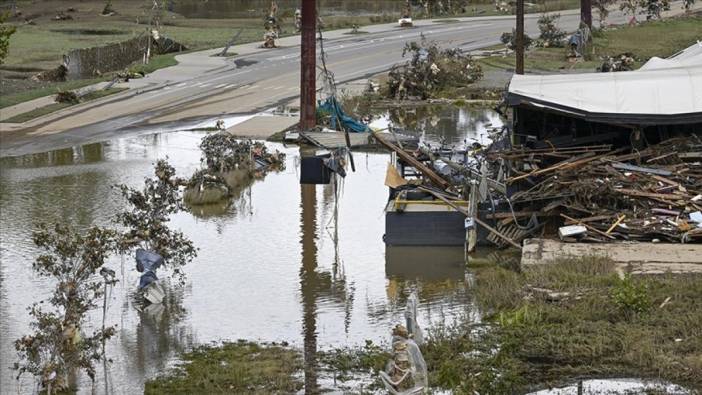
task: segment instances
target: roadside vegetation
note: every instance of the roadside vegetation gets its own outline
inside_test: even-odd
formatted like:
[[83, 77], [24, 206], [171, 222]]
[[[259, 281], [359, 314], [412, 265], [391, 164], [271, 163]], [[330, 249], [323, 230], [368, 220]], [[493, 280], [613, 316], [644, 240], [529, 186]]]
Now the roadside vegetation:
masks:
[[[585, 61], [569, 62], [566, 58], [566, 48], [536, 47], [527, 51], [525, 55], [525, 71], [530, 72], [551, 72], [566, 69], [579, 69], [593, 71], [602, 64], [603, 58], [610, 56], [615, 56], [625, 53], [632, 53], [635, 60], [635, 68], [639, 67], [653, 56], [664, 57], [670, 56], [694, 43], [702, 37], [702, 15], [698, 15], [646, 22], [633, 26], [620, 26], [594, 31], [593, 38], [595, 55], [592, 60]], [[515, 58], [513, 54], [503, 56], [490, 56], [478, 60], [479, 64], [488, 72], [492, 70], [514, 70], [515, 64]], [[505, 46], [497, 46], [492, 49], [501, 49]]]
[[73, 106], [80, 103], [94, 100], [121, 92], [128, 88], [109, 88], [107, 89], [95, 90], [84, 95], [79, 98], [79, 102], [59, 102], [53, 103], [47, 106], [37, 108], [31, 111], [17, 115], [2, 122], [8, 123], [23, 123], [60, 110], [66, 108]]

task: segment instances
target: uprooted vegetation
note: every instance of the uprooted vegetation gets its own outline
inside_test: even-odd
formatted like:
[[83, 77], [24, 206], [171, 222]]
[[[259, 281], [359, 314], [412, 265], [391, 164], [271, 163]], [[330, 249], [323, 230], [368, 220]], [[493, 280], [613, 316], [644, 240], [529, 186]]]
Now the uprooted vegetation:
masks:
[[38, 379], [40, 391], [50, 394], [66, 391], [74, 384], [70, 379], [80, 370], [85, 371], [92, 380], [95, 376], [95, 363], [104, 357], [104, 342], [115, 334], [115, 327], [104, 327], [89, 334], [85, 332], [88, 312], [98, 307], [98, 301], [103, 298], [106, 282], [110, 281], [107, 273], [115, 273], [103, 266], [110, 254], [116, 250], [118, 235], [112, 230], [94, 227], [82, 233], [62, 225], [48, 226], [42, 225], [33, 234], [33, 240], [36, 246], [45, 250], [34, 262], [33, 268], [40, 275], [55, 280], [55, 286], [49, 298], [30, 306], [29, 313], [33, 320], [29, 325], [34, 332], [15, 341], [15, 347], [21, 360], [14, 365], [19, 377], [24, 373], [30, 373]]
[[264, 143], [247, 140], [240, 140], [228, 133], [216, 133], [205, 136], [202, 140], [200, 146], [204, 168], [199, 170], [187, 181], [184, 198], [187, 203], [193, 205], [204, 205], [219, 202], [232, 196], [234, 190], [243, 185], [250, 179], [264, 176], [266, 172], [271, 170], [275, 171], [284, 170], [285, 166], [285, 154], [278, 151], [270, 152]]
[[419, 99], [423, 100], [440, 95], [440, 93], [448, 88], [454, 89], [467, 86], [477, 81], [484, 76], [481, 68], [470, 55], [457, 48], [444, 49], [439, 47], [436, 43], [429, 42], [423, 38], [420, 42], [413, 42], [407, 43], [403, 51], [403, 57], [409, 56], [409, 60], [403, 64], [394, 66], [389, 74], [388, 87], [388, 94], [390, 98], [402, 100], [407, 99]]
[[126, 229], [121, 239], [120, 250], [124, 252], [134, 251], [138, 248], [156, 252], [164, 258], [164, 262], [183, 283], [185, 275], [182, 268], [197, 256], [197, 250], [192, 241], [180, 231], [169, 228], [168, 223], [172, 215], [182, 211], [187, 211], [187, 207], [183, 205], [183, 200], [180, 188], [185, 182], [176, 176], [175, 169], [165, 160], [159, 160], [155, 167], [155, 178], [146, 178], [143, 189], [137, 189], [122, 184], [117, 187], [130, 206], [128, 210], [118, 213], [117, 222]]

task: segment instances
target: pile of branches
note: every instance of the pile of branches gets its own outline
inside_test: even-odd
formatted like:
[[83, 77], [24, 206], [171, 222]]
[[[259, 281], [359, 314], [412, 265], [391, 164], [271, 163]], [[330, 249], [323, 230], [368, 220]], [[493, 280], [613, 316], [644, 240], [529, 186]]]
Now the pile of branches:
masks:
[[189, 204], [198, 205], [215, 203], [232, 196], [232, 189], [236, 187], [236, 182], [227, 182], [226, 175], [231, 172], [243, 172], [247, 178], [257, 175], [261, 175], [270, 170], [284, 170], [286, 155], [278, 151], [270, 152], [264, 143], [247, 140], [239, 140], [233, 135], [226, 133], [217, 133], [208, 135], [202, 139], [200, 146], [204, 168], [194, 173], [192, 177], [186, 182], [185, 201]]
[[600, 65], [597, 69], [598, 72], [609, 72], [630, 71], [634, 70], [634, 66], [636, 61], [633, 54], [628, 52], [615, 56], [606, 57], [601, 66]]
[[[622, 149], [614, 150], [609, 145], [540, 149], [518, 148], [493, 154], [493, 158], [509, 162], [512, 169], [528, 168], [533, 169], [509, 178], [506, 183], [526, 183], [531, 186], [510, 196], [511, 203], [519, 210], [538, 213], [543, 217], [558, 217], [567, 225], [580, 224], [589, 230], [579, 239], [594, 242], [607, 242], [616, 240], [686, 242], [702, 242], [702, 141], [696, 134], [688, 137], [673, 138], [642, 150], [628, 153]], [[561, 159], [554, 163], [554, 158]]]
[[403, 64], [394, 66], [390, 72], [388, 84], [390, 96], [395, 99], [426, 99], [448, 87], [458, 87], [470, 85], [484, 76], [481, 68], [470, 55], [464, 53], [459, 49], [442, 49], [435, 43], [429, 43], [422, 37], [421, 43], [411, 42], [405, 45], [402, 57], [409, 56], [410, 60]]
[[[516, 32], [514, 28], [511, 32], [505, 32], [501, 34], [500, 41], [505, 44], [508, 49], [513, 50], [516, 48]], [[526, 34], [524, 34], [524, 49], [526, 50], [534, 44], [533, 39]]]
[[557, 23], [560, 18], [560, 14], [545, 14], [540, 16], [537, 22], [540, 32], [539, 38], [536, 42], [536, 47], [563, 47], [567, 33], [557, 27]]
[[284, 168], [285, 154], [277, 151], [270, 153], [264, 143], [247, 140], [239, 140], [233, 135], [226, 133], [217, 133], [206, 136], [201, 142], [200, 146], [203, 156], [202, 160], [210, 173], [222, 173], [242, 168], [254, 170], [256, 163], [264, 163], [273, 167], [280, 168]]

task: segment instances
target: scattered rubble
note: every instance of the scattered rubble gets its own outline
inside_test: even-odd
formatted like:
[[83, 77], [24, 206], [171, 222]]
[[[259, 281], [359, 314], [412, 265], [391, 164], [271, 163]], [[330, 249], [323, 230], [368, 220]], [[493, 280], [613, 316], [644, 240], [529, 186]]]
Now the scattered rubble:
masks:
[[636, 60], [632, 53], [627, 52], [616, 56], [609, 56], [605, 58], [601, 66], [600, 65], [597, 69], [598, 72], [611, 72], [630, 71], [634, 70]]
[[410, 60], [403, 64], [394, 66], [390, 72], [388, 84], [390, 97], [398, 100], [411, 99], [426, 99], [445, 88], [469, 85], [482, 78], [483, 74], [481, 67], [471, 56], [458, 49], [442, 49], [437, 44], [428, 42], [423, 36], [420, 42], [411, 42], [406, 45], [402, 56], [409, 56]]

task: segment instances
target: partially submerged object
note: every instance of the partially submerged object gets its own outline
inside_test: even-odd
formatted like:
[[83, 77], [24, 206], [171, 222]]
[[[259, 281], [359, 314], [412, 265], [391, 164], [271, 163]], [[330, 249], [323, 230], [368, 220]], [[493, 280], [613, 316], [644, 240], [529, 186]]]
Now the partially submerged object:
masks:
[[381, 380], [389, 393], [394, 395], [397, 394], [407, 395], [412, 394], [424, 394], [428, 389], [428, 377], [426, 364], [417, 343], [411, 339], [408, 329], [401, 325], [397, 325], [393, 330], [392, 335], [392, 359], [389, 361], [385, 371], [380, 372]]
[[136, 268], [138, 272], [142, 273], [138, 287], [140, 295], [148, 302], [154, 304], [158, 304], [162, 302], [165, 296], [165, 292], [158, 282], [158, 278], [156, 274], [156, 270], [163, 265], [163, 257], [154, 251], [149, 251], [141, 248], [136, 250]]

